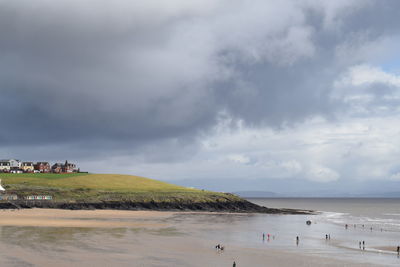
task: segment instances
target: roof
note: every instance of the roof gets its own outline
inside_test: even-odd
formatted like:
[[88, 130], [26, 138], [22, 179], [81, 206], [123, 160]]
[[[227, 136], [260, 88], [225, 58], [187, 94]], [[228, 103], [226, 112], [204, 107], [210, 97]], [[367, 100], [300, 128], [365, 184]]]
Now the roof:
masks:
[[64, 165], [61, 163], [56, 163], [52, 166], [55, 167], [61, 167]]

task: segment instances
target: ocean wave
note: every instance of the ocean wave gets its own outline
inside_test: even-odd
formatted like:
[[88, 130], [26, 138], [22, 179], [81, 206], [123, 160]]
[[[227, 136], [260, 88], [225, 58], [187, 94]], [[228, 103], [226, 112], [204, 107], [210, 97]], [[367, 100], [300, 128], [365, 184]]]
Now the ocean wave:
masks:
[[322, 215], [327, 218], [337, 218], [349, 215], [349, 213], [334, 212], [322, 211]]
[[400, 220], [396, 218], [381, 218], [377, 217], [355, 216], [348, 213], [330, 212], [324, 212], [320, 219], [329, 223], [337, 225], [343, 225], [348, 224], [350, 228], [354, 225], [358, 226], [365, 225], [365, 229], [369, 229], [371, 227], [375, 229], [382, 229], [392, 231], [396, 231], [396, 232], [400, 231]]

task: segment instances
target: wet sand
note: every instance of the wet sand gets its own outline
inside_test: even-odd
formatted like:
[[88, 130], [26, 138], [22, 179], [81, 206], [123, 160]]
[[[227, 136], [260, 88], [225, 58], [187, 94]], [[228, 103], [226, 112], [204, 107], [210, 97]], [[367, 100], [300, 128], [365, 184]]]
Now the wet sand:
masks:
[[372, 249], [374, 249], [387, 252], [392, 252], [397, 254], [397, 246], [383, 246], [379, 247], [375, 247]]
[[234, 226], [235, 221], [250, 215], [213, 214], [201, 213], [181, 213], [152, 211], [80, 210], [76, 211], [45, 209], [30, 209], [32, 210], [0, 211], [0, 266], [132, 266], [231, 266], [234, 260], [238, 266], [280, 266], [284, 267], [301, 266], [379, 266], [345, 259], [341, 259], [303, 251], [304, 247], [285, 250], [268, 247], [264, 248], [250, 247], [246, 244], [234, 241], [228, 238], [221, 244], [225, 246], [224, 252], [215, 250], [215, 245], [225, 239], [225, 235], [233, 234], [230, 230], [219, 236], [210, 233], [219, 233], [225, 229], [227, 219]]

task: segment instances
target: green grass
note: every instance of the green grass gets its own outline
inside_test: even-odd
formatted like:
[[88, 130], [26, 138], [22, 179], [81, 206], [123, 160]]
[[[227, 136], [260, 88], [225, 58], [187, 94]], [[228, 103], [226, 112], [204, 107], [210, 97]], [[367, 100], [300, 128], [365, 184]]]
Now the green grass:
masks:
[[5, 185], [16, 185], [37, 186], [67, 189], [83, 189], [104, 190], [116, 192], [189, 192], [199, 191], [200, 190], [186, 188], [181, 186], [174, 185], [159, 181], [142, 177], [127, 175], [101, 174], [82, 174], [77, 174], [0, 174], [0, 178]]
[[188, 188], [138, 176], [109, 174], [82, 174], [0, 174], [0, 179], [2, 179], [2, 184], [9, 193], [15, 193], [22, 197], [34, 194], [45, 194], [52, 195], [56, 201], [93, 201], [140, 201], [144, 202], [149, 201], [190, 201], [195, 202], [212, 201], [217, 200], [222, 202], [236, 197], [220, 193]]

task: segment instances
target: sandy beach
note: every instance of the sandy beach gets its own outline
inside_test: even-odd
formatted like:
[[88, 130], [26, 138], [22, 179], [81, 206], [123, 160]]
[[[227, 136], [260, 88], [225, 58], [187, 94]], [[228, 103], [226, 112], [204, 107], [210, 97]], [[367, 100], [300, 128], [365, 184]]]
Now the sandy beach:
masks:
[[136, 219], [159, 218], [164, 218], [172, 215], [174, 213], [168, 212], [146, 211], [133, 211], [99, 210], [87, 211], [89, 210], [70, 210], [48, 209], [24, 209], [20, 210], [1, 210], [0, 213], [1, 218], [0, 222], [0, 226], [22, 226], [45, 227], [71, 227], [104, 228], [135, 227], [158, 228], [167, 226], [161, 223], [143, 223], [138, 220], [120, 221], [112, 220], [115, 219]]
[[[55, 266], [219, 266], [232, 266], [233, 260], [240, 266], [380, 266], [361, 261], [355, 261], [348, 257], [341, 259], [322, 253], [309, 253], [306, 243], [296, 247], [293, 241], [287, 249], [261, 244], [258, 237], [254, 237], [254, 245], [249, 241], [239, 242], [233, 235], [243, 227], [242, 223], [249, 219], [249, 214], [200, 213], [186, 212], [182, 213], [151, 211], [77, 210], [29, 209], [25, 210], [0, 210], [0, 266]], [[217, 251], [214, 246], [219, 243], [226, 247], [224, 251]]]

